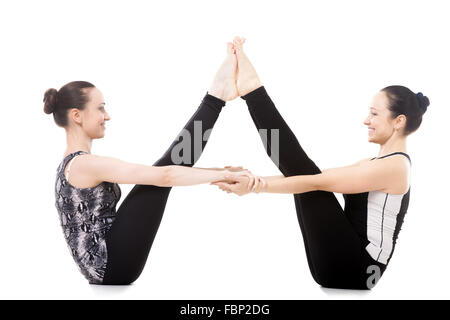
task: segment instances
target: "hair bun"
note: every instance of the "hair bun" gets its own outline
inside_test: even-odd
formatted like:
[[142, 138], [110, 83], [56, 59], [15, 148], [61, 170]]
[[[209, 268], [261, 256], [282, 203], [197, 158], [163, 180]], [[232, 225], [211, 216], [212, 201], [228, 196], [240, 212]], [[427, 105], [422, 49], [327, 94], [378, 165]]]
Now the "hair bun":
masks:
[[419, 101], [419, 105], [420, 107], [423, 111], [425, 113], [430, 103], [429, 99], [420, 92], [416, 94], [416, 95]]
[[58, 91], [56, 89], [52, 88], [45, 91], [43, 102], [44, 102], [44, 111], [46, 114], [50, 114], [54, 112], [56, 105], [56, 100]]

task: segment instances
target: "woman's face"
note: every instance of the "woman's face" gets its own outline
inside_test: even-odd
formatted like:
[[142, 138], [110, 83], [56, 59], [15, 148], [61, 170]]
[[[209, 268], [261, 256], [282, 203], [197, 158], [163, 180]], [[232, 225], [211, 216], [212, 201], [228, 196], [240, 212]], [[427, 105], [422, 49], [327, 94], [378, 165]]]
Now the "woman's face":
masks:
[[85, 109], [81, 111], [82, 115], [82, 127], [85, 132], [93, 139], [100, 138], [104, 137], [105, 128], [105, 122], [111, 119], [108, 113], [106, 112], [104, 99], [101, 91], [96, 88], [89, 88], [88, 91], [89, 100], [86, 105]]
[[392, 136], [395, 131], [396, 126], [399, 127], [395, 119], [392, 119], [390, 110], [388, 109], [389, 101], [388, 97], [384, 91], [379, 91], [374, 97], [371, 105], [369, 109], [369, 116], [365, 119], [364, 124], [368, 126], [368, 141], [379, 144], [383, 144]]

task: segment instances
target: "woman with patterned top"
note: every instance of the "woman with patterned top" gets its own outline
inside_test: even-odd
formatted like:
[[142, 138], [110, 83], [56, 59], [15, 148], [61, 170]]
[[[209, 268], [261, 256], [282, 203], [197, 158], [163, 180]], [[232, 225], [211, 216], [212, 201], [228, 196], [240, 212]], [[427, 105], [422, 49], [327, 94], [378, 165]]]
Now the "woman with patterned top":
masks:
[[[104, 284], [123, 285], [132, 283], [138, 278], [143, 269], [162, 218], [167, 199], [172, 186], [183, 186], [207, 183], [222, 180], [226, 174], [237, 176], [252, 174], [240, 167], [212, 168], [191, 168], [198, 159], [207, 142], [210, 133], [225, 103], [237, 97], [236, 85], [234, 79], [237, 64], [232, 44], [228, 42], [226, 59], [218, 71], [208, 92], [200, 105], [175, 140], [162, 157], [151, 166], [126, 162], [115, 158], [91, 154], [92, 140], [103, 138], [105, 133], [105, 122], [111, 119], [105, 108], [102, 92], [89, 82], [79, 81], [68, 83], [59, 90], [47, 89], [44, 99], [44, 111], [48, 114], [53, 113], [54, 119], [57, 125], [66, 129], [67, 139], [67, 148], [62, 161], [57, 169], [55, 189], [56, 205], [66, 241], [74, 259], [82, 273], [91, 284]], [[116, 212], [116, 205], [122, 195], [118, 183], [136, 184]], [[189, 140], [192, 135], [195, 141]]]

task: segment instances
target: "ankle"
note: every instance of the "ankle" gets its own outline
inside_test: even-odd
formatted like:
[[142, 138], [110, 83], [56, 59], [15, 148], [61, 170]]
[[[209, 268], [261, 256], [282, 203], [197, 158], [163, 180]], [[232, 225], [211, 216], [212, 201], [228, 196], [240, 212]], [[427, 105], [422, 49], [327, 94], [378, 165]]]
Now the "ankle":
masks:
[[223, 90], [220, 90], [215, 88], [211, 88], [208, 92], [208, 94], [217, 98], [221, 100], [226, 101], [225, 99]]
[[242, 96], [246, 95], [251, 92], [261, 87], [262, 86], [261, 82], [257, 76], [253, 76], [255, 77], [252, 77], [245, 79], [245, 82], [239, 86], [238, 87], [239, 95]]

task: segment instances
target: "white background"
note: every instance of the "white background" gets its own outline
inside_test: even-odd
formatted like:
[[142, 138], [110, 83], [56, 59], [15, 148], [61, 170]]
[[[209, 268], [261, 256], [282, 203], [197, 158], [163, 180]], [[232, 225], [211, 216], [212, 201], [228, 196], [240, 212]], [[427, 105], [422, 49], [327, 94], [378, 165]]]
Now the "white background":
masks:
[[[448, 298], [449, 243], [448, 172], [449, 65], [450, 49], [448, 42], [449, 10], [447, 1], [201, 1], [90, 1], [2, 1], [0, 5], [1, 50], [0, 54], [1, 140], [0, 298], [60, 299], [347, 299]], [[246, 49], [271, 97], [309, 155], [321, 169], [346, 165], [378, 153], [378, 146], [367, 142], [367, 130], [363, 122], [373, 95], [383, 87], [394, 84], [405, 85], [428, 96], [431, 102], [420, 129], [408, 138], [408, 151], [412, 160], [412, 183], [409, 209], [391, 263], [375, 289], [369, 292], [323, 289], [314, 282], [309, 271], [292, 195], [263, 194], [240, 197], [229, 195], [210, 185], [174, 188], [170, 195], [163, 220], [141, 277], [130, 287], [90, 286], [78, 270], [64, 241], [54, 201], [55, 172], [66, 148], [65, 131], [56, 126], [52, 116], [44, 114], [42, 101], [45, 90], [75, 80], [88, 80], [103, 92], [112, 120], [108, 122], [104, 139], [94, 141], [91, 153], [116, 157], [131, 162], [151, 164], [160, 157], [199, 105], [225, 55], [225, 46], [236, 34], [247, 38]], [[266, 154], [243, 100], [235, 99], [224, 108], [201, 158], [196, 165], [200, 167], [242, 165], [260, 175], [280, 174]], [[132, 186], [121, 184], [123, 200]]]

